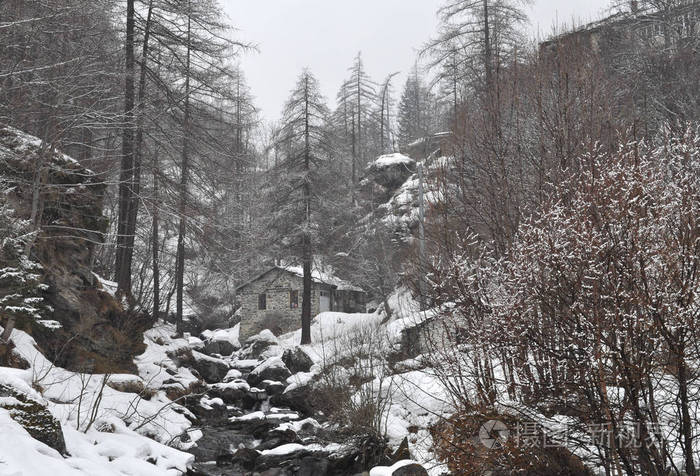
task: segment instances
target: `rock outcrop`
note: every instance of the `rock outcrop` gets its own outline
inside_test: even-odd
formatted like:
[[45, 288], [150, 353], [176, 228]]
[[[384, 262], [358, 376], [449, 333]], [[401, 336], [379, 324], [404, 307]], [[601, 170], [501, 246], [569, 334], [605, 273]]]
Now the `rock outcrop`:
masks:
[[152, 324], [145, 316], [127, 314], [122, 307], [102, 286], [98, 277], [92, 271], [95, 247], [102, 242], [109, 224], [102, 212], [105, 180], [75, 161], [34, 137], [7, 126], [0, 125], [0, 178], [5, 189], [4, 198], [18, 219], [30, 219], [35, 211], [37, 229], [31, 245], [30, 258], [43, 266], [42, 282], [47, 286], [43, 298], [53, 311], [43, 318], [60, 322], [60, 329], [50, 329], [28, 322], [18, 323], [18, 327], [32, 334], [46, 356], [61, 366], [73, 370], [116, 373], [134, 371], [133, 357], [144, 351], [142, 332]]
[[308, 372], [313, 364], [313, 360], [309, 356], [302, 348], [299, 346], [285, 350], [282, 356], [282, 360], [286, 366], [291, 372], [293, 374], [300, 372]]
[[61, 426], [59, 422], [50, 412], [43, 403], [6, 385], [0, 384], [0, 408], [7, 410], [13, 420], [20, 424], [33, 438], [47, 445], [62, 454], [66, 455], [66, 446]]

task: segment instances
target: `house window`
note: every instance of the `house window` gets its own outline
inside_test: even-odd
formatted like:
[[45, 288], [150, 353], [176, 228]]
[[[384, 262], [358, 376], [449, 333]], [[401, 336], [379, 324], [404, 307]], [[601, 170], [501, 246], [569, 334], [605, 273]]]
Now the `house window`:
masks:
[[266, 294], [264, 293], [258, 295], [258, 310], [266, 310]]
[[290, 290], [290, 309], [297, 309], [299, 305], [299, 294], [298, 290]]

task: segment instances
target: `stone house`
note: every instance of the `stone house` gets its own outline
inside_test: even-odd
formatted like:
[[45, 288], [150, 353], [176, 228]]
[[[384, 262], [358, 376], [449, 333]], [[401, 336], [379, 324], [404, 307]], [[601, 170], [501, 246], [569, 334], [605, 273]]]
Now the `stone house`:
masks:
[[[269, 329], [277, 336], [300, 328], [303, 281], [303, 272], [301, 267], [288, 267], [274, 266], [237, 288], [238, 299], [241, 305], [240, 313], [241, 317], [240, 336], [242, 340], [258, 333], [264, 329]], [[367, 297], [363, 290], [336, 277], [313, 269], [312, 274], [311, 305], [312, 317], [322, 312], [333, 311], [352, 313], [365, 312]]]
[[672, 50], [671, 46], [682, 48], [693, 48], [700, 33], [700, 4], [692, 0], [682, 0], [661, 10], [640, 9], [638, 0], [629, 0], [629, 9], [620, 11], [600, 20], [582, 26], [540, 43], [539, 48], [542, 55], [555, 55], [561, 46], [577, 46], [599, 54], [609, 51], [619, 53], [622, 45], [627, 44], [642, 45], [652, 48], [663, 48], [668, 51]]

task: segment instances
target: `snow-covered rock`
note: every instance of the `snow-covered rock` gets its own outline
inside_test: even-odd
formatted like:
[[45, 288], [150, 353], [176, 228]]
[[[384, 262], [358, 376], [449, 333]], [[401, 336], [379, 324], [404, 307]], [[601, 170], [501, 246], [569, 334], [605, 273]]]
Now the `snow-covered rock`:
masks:
[[223, 380], [224, 384], [225, 383], [231, 382], [242, 377], [242, 372], [239, 370], [235, 368], [229, 370]]
[[126, 374], [115, 374], [110, 376], [107, 385], [112, 388], [118, 391], [128, 393], [141, 394], [146, 390], [146, 386], [142, 378], [138, 375]]
[[239, 334], [240, 324], [237, 324], [233, 327], [228, 329], [206, 330], [201, 335], [205, 342], [205, 352], [208, 354], [230, 355], [235, 351], [241, 348], [239, 340]]
[[410, 460], [402, 460], [389, 467], [385, 466], [379, 466], [371, 469], [369, 475], [372, 476], [428, 476], [427, 470], [417, 462]]
[[211, 383], [217, 383], [222, 381], [228, 372], [230, 367], [224, 360], [206, 355], [196, 351], [192, 351], [193, 361], [193, 366], [206, 382]]
[[[164, 348], [178, 343], [164, 340], [160, 346], [149, 340], [147, 355], [141, 355], [137, 366], [146, 372], [140, 377], [128, 375], [111, 376], [73, 373], [47, 360], [39, 351], [32, 337], [16, 329], [12, 337], [16, 352], [32, 366], [26, 370], [0, 367], [0, 386], [9, 387], [8, 397], [0, 397], [4, 408], [0, 408], [0, 474], [18, 476], [122, 476], [126, 474], [138, 476], [173, 476], [183, 474], [193, 462], [193, 456], [161, 443], [167, 443], [185, 450], [201, 437], [201, 432], [189, 431], [187, 441], [180, 437], [191, 427], [192, 413], [171, 401], [157, 388], [164, 379], [160, 374], [170, 377], [154, 359], [161, 357], [168, 362]], [[28, 428], [13, 419], [17, 404], [25, 398], [32, 401], [44, 416], [51, 418], [49, 426], [41, 426], [36, 413], [30, 415]], [[110, 379], [114, 386], [131, 385], [135, 382], [143, 382], [150, 391], [150, 401], [130, 392], [123, 392], [109, 386]], [[63, 433], [66, 449], [57, 451], [42, 442], [57, 428]], [[42, 434], [34, 434], [32, 426], [38, 428]]]
[[245, 341], [246, 345], [256, 342], [263, 342], [271, 344], [278, 344], [278, 339], [270, 330], [266, 329], [257, 334], [250, 337]]
[[308, 372], [313, 364], [314, 362], [304, 350], [300, 346], [286, 349], [281, 358], [289, 370], [294, 374], [300, 372]]
[[28, 394], [11, 386], [0, 383], [0, 410], [4, 411], [28, 433], [32, 437], [45, 444], [62, 454], [66, 454], [66, 447], [63, 433], [60, 423], [51, 413], [48, 409], [46, 403], [32, 394]]
[[393, 154], [383, 155], [379, 157], [367, 167], [366, 172], [367, 176], [375, 183], [379, 185], [393, 190], [401, 185], [410, 176], [416, 171], [416, 161], [405, 155], [398, 153]]
[[255, 386], [265, 380], [284, 381], [291, 376], [291, 373], [284, 363], [281, 357], [273, 357], [266, 360], [254, 369], [249, 375], [247, 381], [251, 386]]
[[212, 396], [220, 398], [226, 403], [239, 405], [244, 399], [250, 389], [250, 385], [246, 382], [242, 380], [236, 380], [228, 383], [218, 383], [211, 386], [209, 392]]
[[278, 355], [282, 353], [277, 337], [269, 330], [266, 329], [259, 333], [246, 339], [244, 348], [240, 351], [240, 357], [243, 359], [256, 359], [260, 358], [264, 359], [274, 355]]

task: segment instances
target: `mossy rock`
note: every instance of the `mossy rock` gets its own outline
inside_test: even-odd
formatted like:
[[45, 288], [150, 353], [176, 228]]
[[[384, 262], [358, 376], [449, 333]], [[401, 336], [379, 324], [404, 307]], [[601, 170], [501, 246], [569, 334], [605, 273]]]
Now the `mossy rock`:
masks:
[[67, 454], [66, 446], [61, 426], [59, 422], [43, 404], [33, 399], [22, 393], [18, 392], [11, 387], [0, 384], [0, 397], [5, 397], [4, 402], [0, 401], [0, 408], [7, 410], [12, 419], [22, 426], [33, 438], [47, 445], [56, 450], [63, 455]]

